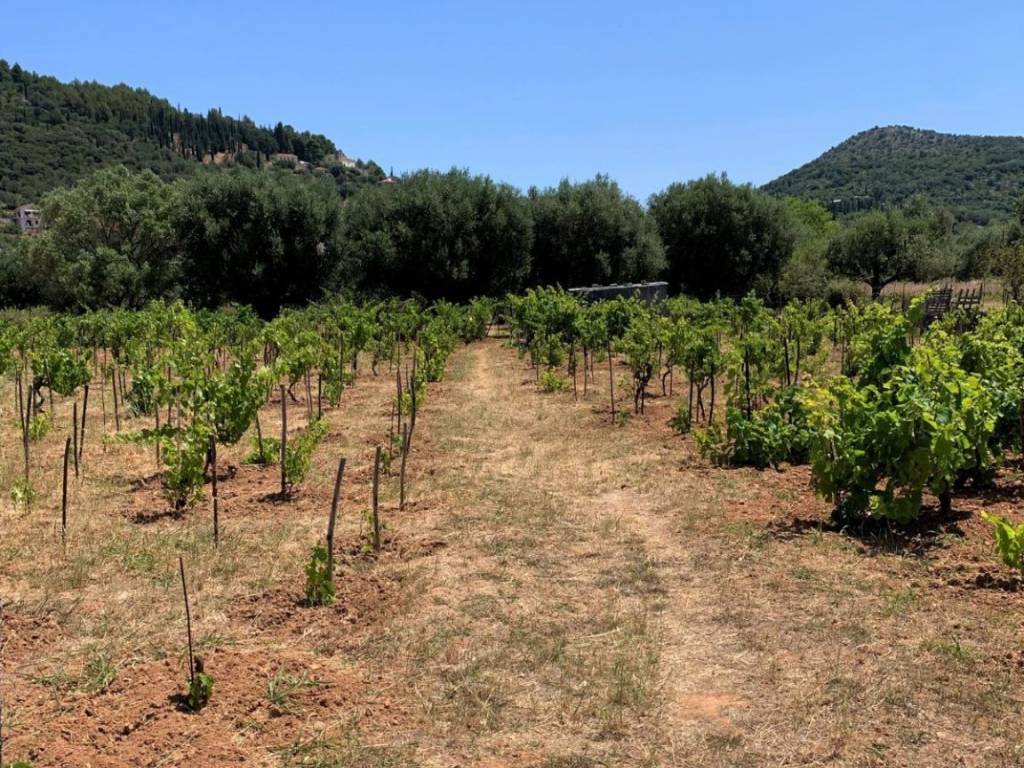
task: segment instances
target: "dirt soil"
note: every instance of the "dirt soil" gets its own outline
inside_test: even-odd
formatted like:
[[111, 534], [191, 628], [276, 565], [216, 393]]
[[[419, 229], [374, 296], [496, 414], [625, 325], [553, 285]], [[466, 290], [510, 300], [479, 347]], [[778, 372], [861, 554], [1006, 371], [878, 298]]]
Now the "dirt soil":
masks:
[[[838, 530], [812, 489], [807, 467], [761, 471], [710, 467], [668, 424], [677, 398], [655, 394], [643, 415], [611, 420], [605, 368], [582, 396], [539, 393], [532, 369], [497, 337], [456, 351], [443, 381], [429, 386], [408, 466], [409, 502], [399, 511], [396, 475], [383, 482], [384, 548], [372, 554], [366, 539], [373, 450], [387, 441], [394, 381], [365, 370], [329, 416], [331, 432], [316, 454], [310, 478], [288, 498], [278, 497], [278, 470], [243, 464], [249, 443], [220, 450], [221, 544], [213, 547], [209, 500], [183, 515], [168, 514], [152, 449], [98, 440], [105, 427], [92, 403], [82, 478], [74, 482], [66, 551], [59, 538], [59, 464], [71, 401], [58, 403], [54, 432], [33, 448], [39, 496], [29, 513], [5, 500], [0, 516], [0, 662], [5, 762], [28, 760], [35, 766], [385, 766], [575, 768], [602, 766], [1023, 766], [1024, 589], [996, 560], [982, 509], [1020, 520], [1024, 469], [1013, 461], [1001, 470], [995, 488], [957, 498], [951, 518], [930, 514], [911, 532]], [[349, 458], [336, 537], [337, 600], [325, 608], [305, 606], [303, 569], [312, 545], [323, 539], [338, 457]], [[197, 714], [183, 707], [188, 672], [178, 555], [187, 567], [198, 653], [215, 682], [210, 705]], [[11, 402], [0, 402], [0, 480], [7, 488], [21, 467]], [[260, 414], [264, 434], [278, 434], [278, 402]], [[304, 403], [288, 414], [294, 430], [305, 426]], [[622, 408], [626, 370], [615, 368]]]

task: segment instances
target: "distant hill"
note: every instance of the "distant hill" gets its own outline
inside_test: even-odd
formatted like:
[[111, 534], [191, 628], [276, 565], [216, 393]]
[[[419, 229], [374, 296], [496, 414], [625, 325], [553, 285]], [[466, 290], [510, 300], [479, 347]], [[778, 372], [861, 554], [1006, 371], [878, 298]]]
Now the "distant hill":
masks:
[[231, 118], [212, 108], [205, 116], [177, 108], [144, 90], [123, 85], [108, 86], [93, 82], [62, 83], [55, 78], [36, 74], [0, 59], [0, 209], [34, 201], [54, 187], [67, 185], [102, 166], [120, 163], [134, 169], [148, 168], [167, 179], [192, 170], [200, 163], [261, 165], [275, 152], [295, 156], [295, 165], [307, 170], [319, 165], [322, 172], [333, 174], [343, 195], [357, 185], [382, 179], [385, 173], [374, 163], [355, 163], [342, 155], [328, 137], [295, 129], [280, 122], [272, 128], [256, 125], [249, 117]]
[[855, 135], [829, 150], [816, 159], [766, 184], [764, 190], [779, 195], [792, 195], [822, 201], [841, 211], [901, 202], [917, 193], [925, 194], [932, 202], [949, 207], [958, 217], [983, 223], [1012, 215], [1024, 190], [1024, 137], [973, 136], [948, 134], [902, 126], [873, 128]]

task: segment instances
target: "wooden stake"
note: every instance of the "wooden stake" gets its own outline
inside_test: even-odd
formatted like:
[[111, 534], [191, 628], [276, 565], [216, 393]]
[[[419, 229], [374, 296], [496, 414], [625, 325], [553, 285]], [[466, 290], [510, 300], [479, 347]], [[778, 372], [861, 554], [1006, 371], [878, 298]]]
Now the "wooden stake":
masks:
[[68, 479], [69, 457], [72, 447], [72, 437], [67, 437], [63, 458], [63, 472], [62, 495], [61, 532], [62, 546], [66, 546], [67, 520], [68, 492]]
[[402, 409], [402, 390], [401, 369], [396, 369], [396, 393], [397, 399], [396, 403], [397, 419], [397, 433], [400, 434], [403, 432]]
[[379, 551], [381, 546], [380, 531], [379, 508], [379, 486], [381, 455], [381, 447], [377, 446], [375, 450], [375, 455], [372, 484], [372, 541], [374, 550]]
[[307, 370], [304, 379], [306, 395], [307, 424], [313, 421], [312, 391], [311, 384], [311, 375], [309, 370]]
[[83, 386], [83, 404], [81, 416], [81, 420], [79, 430], [78, 453], [78, 460], [76, 466], [83, 464], [85, 429], [90, 387], [88, 383]]
[[286, 494], [287, 489], [285, 468], [286, 460], [287, 432], [287, 404], [286, 400], [285, 385], [279, 384], [281, 400], [281, 414], [282, 422], [281, 429], [280, 462], [280, 473], [281, 487], [280, 492], [283, 498]]
[[608, 344], [608, 356], [609, 376], [611, 407], [611, 419], [613, 424], [615, 423], [616, 413], [616, 409], [614, 387], [612, 348], [611, 341]]
[[118, 388], [117, 384], [118, 382], [116, 364], [112, 372], [112, 396], [114, 409], [115, 425], [116, 432], [120, 432], [121, 427], [120, 420]]
[[23, 426], [23, 443], [24, 465], [24, 477], [27, 485], [29, 480], [30, 472], [30, 433], [32, 402], [33, 398], [30, 391], [29, 395], [25, 403], [25, 412], [22, 420]]
[[415, 428], [418, 407], [416, 390], [417, 374], [417, 355], [413, 354], [413, 358], [411, 378], [407, 373], [406, 379], [411, 398], [410, 409], [409, 425], [410, 437]]
[[409, 449], [409, 434], [408, 423], [403, 425], [401, 458], [400, 469], [400, 499], [399, 510], [404, 509], [405, 501], [405, 486], [406, 466]]
[[584, 344], [583, 349], [583, 360], [584, 376], [583, 393], [585, 399], [588, 392], [588, 349]]
[[576, 351], [575, 342], [573, 341], [571, 345], [570, 356], [570, 364], [573, 381], [574, 402], [578, 402], [577, 368], [576, 361]]
[[24, 403], [22, 377], [21, 371], [19, 371], [15, 383], [15, 400], [16, 407], [19, 417], [19, 423], [24, 431]]
[[79, 476], [78, 457], [78, 418], [77, 399], [73, 402], [72, 425], [72, 436], [71, 441], [74, 460], [74, 469], [76, 480]]
[[334, 535], [337, 512], [340, 499], [343, 477], [346, 464], [346, 458], [342, 457], [339, 461], [336, 477], [326, 537], [328, 564], [328, 572], [333, 581], [334, 565]]
[[212, 472], [212, 495], [213, 517], [213, 525], [214, 541], [215, 547], [219, 547], [219, 505], [218, 488], [217, 465], [217, 455], [216, 438], [211, 435], [209, 439], [209, 449]]
[[[103, 432], [106, 433], [107, 420], [107, 416], [105, 400], [105, 382], [106, 380], [105, 364], [100, 368], [101, 404], [101, 413]], [[106, 359], [106, 350], [104, 350], [104, 362]], [[105, 449], [105, 441], [104, 443], [104, 451]]]
[[194, 683], [194, 672], [195, 674], [193, 647], [191, 615], [185, 573], [182, 556], [179, 554], [179, 567], [185, 607], [187, 627], [188, 658], [189, 676], [190, 684]]
[[267, 461], [263, 440], [261, 427], [258, 412], [255, 417], [255, 424], [257, 433], [258, 445], [258, 449], [261, 465], [266, 467]]

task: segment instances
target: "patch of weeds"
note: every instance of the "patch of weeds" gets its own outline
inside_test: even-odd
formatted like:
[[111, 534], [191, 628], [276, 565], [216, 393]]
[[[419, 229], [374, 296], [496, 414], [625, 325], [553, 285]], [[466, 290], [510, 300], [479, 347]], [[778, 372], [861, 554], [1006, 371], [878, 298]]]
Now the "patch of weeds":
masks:
[[977, 658], [972, 650], [960, 643], [959, 639], [954, 636], [950, 639], [936, 638], [923, 641], [921, 645], [922, 649], [955, 663], [962, 664], [972, 664]]
[[825, 687], [833, 703], [840, 704], [851, 704], [856, 702], [864, 692], [864, 685], [860, 682], [852, 677], [840, 675], [836, 675], [827, 680]]
[[64, 693], [73, 689], [76, 685], [76, 681], [74, 677], [68, 673], [65, 669], [62, 668], [45, 674], [28, 675], [27, 679], [34, 684], [46, 687], [51, 689], [56, 693]]
[[623, 553], [626, 559], [625, 568], [616, 563], [604, 571], [605, 583], [628, 595], [648, 595], [663, 592], [657, 568], [657, 561], [650, 557], [644, 548], [642, 540], [636, 537], [631, 537], [622, 543]]
[[99, 650], [91, 656], [84, 666], [81, 677], [78, 683], [78, 687], [90, 695], [94, 695], [105, 692], [117, 677], [119, 668], [106, 650]]
[[496, 557], [511, 555], [526, 551], [530, 551], [537, 548], [537, 540], [527, 536], [496, 536], [480, 543], [481, 550], [487, 554]]
[[750, 521], [728, 522], [725, 527], [728, 532], [745, 539], [750, 548], [758, 551], [766, 549], [769, 543], [769, 536], [767, 532], [756, 526]]
[[958, 544], [963, 542], [964, 538], [962, 534], [958, 534], [945, 531], [937, 534], [934, 539], [935, 545], [940, 548], [950, 548]]
[[501, 603], [496, 597], [486, 594], [480, 594], [469, 597], [460, 604], [460, 608], [464, 613], [473, 618], [481, 619], [488, 618], [500, 621], [504, 619], [501, 609]]
[[905, 745], [915, 748], [919, 748], [925, 745], [931, 741], [931, 735], [925, 731], [910, 731], [903, 736], [902, 740]]
[[580, 755], [571, 755], [549, 758], [542, 763], [538, 764], [537, 768], [597, 768], [598, 764], [590, 758]]
[[914, 608], [918, 600], [918, 595], [912, 590], [894, 590], [884, 594], [884, 613], [888, 616], [899, 616], [907, 613]]
[[862, 624], [858, 623], [843, 623], [836, 628], [839, 635], [855, 645], [861, 645], [870, 641], [872, 638], [870, 631]]
[[415, 662], [414, 666], [422, 667], [432, 660], [440, 657], [447, 649], [453, 639], [463, 637], [467, 637], [471, 634], [468, 628], [460, 625], [450, 623], [443, 626], [432, 634], [421, 638], [412, 645], [410, 649], [412, 657]]
[[156, 561], [155, 556], [150, 552], [144, 550], [139, 552], [128, 552], [123, 556], [122, 561], [125, 567], [130, 571], [141, 573], [151, 573], [155, 570]]
[[565, 657], [568, 644], [562, 627], [552, 627], [547, 633], [533, 625], [517, 625], [510, 630], [510, 642], [523, 650], [538, 667], [550, 664], [560, 664]]
[[823, 529], [821, 527], [817, 527], [810, 530], [809, 540], [813, 545], [818, 546], [825, 544], [826, 540]]
[[600, 535], [605, 538], [611, 538], [619, 536], [621, 529], [621, 518], [616, 516], [606, 515], [600, 519], [597, 526], [597, 530]]
[[278, 668], [274, 675], [268, 679], [266, 687], [266, 695], [271, 704], [281, 710], [287, 710], [290, 705], [291, 698], [298, 692], [324, 686], [323, 682], [309, 677], [306, 673], [296, 674], [287, 671], [282, 668]]
[[441, 676], [443, 686], [442, 695], [452, 720], [469, 729], [480, 729], [493, 730], [498, 727], [500, 715], [507, 702], [501, 681], [495, 670], [502, 660], [497, 656], [473, 658], [468, 663], [444, 670]]
[[781, 489], [776, 489], [772, 491], [772, 495], [776, 498], [781, 500], [790, 502], [795, 501], [800, 498], [801, 494], [793, 489], [783, 488]]
[[233, 638], [215, 632], [206, 634], [199, 638], [196, 644], [196, 648], [200, 650], [228, 646], [237, 644], [237, 640]]
[[797, 580], [802, 581], [809, 581], [814, 580], [815, 576], [812, 570], [805, 566], [798, 566], [792, 570], [792, 577]]
[[601, 735], [608, 737], [620, 737], [627, 731], [627, 717], [629, 713], [640, 714], [646, 707], [658, 661], [656, 646], [649, 635], [646, 616], [640, 612], [625, 617], [617, 623], [620, 630], [616, 643], [608, 652], [597, 671], [601, 678], [598, 682], [597, 690], [601, 691], [596, 713]]
[[89, 582], [94, 573], [95, 565], [94, 559], [88, 554], [83, 554], [73, 558], [69, 566], [62, 575], [65, 587], [72, 590], [76, 590], [81, 588]]
[[[712, 754], [720, 752], [733, 752], [743, 747], [743, 739], [740, 731], [732, 729], [727, 731], [718, 729], [710, 729], [702, 735], [702, 739], [706, 747]], [[731, 762], [735, 766], [749, 764], [745, 760], [742, 762]]]
[[415, 765], [406, 749], [401, 747], [369, 746], [365, 745], [353, 730], [339, 737], [333, 738], [316, 738], [292, 744], [275, 750], [280, 758], [283, 768], [368, 768], [410, 768]]
[[215, 560], [211, 573], [213, 577], [219, 580], [225, 580], [232, 579], [241, 572], [242, 562], [238, 559], [227, 557], [222, 557]]
[[29, 508], [38, 496], [30, 481], [21, 475], [11, 486], [10, 497], [15, 506], [19, 508]]

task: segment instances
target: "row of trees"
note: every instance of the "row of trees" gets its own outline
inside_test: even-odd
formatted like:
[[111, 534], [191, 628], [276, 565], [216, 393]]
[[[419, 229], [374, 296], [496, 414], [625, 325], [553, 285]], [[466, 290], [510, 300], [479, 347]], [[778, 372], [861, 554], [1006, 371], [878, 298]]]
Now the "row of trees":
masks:
[[419, 171], [393, 184], [369, 185], [342, 201], [331, 179], [276, 170], [258, 172], [242, 168], [198, 173], [167, 183], [153, 174], [112, 167], [44, 197], [41, 204], [46, 227], [38, 237], [0, 242], [0, 281], [5, 305], [42, 303], [68, 309], [142, 305], [154, 298], [180, 297], [203, 307], [246, 302], [268, 317], [284, 305], [301, 305], [333, 290], [366, 296], [407, 295], [462, 301], [476, 295], [495, 295], [539, 284], [579, 285], [667, 278], [671, 289], [704, 298], [757, 294], [773, 304], [792, 298], [822, 298], [844, 287], [836, 279], [866, 283], [875, 297], [890, 281], [983, 274], [1020, 248], [1024, 220], [1007, 226], [963, 229], [948, 212], [916, 198], [900, 209], [873, 210], [838, 221], [816, 202], [776, 198], [718, 175], [670, 186], [643, 206], [606, 177], [520, 193], [517, 189], [465, 171]]

